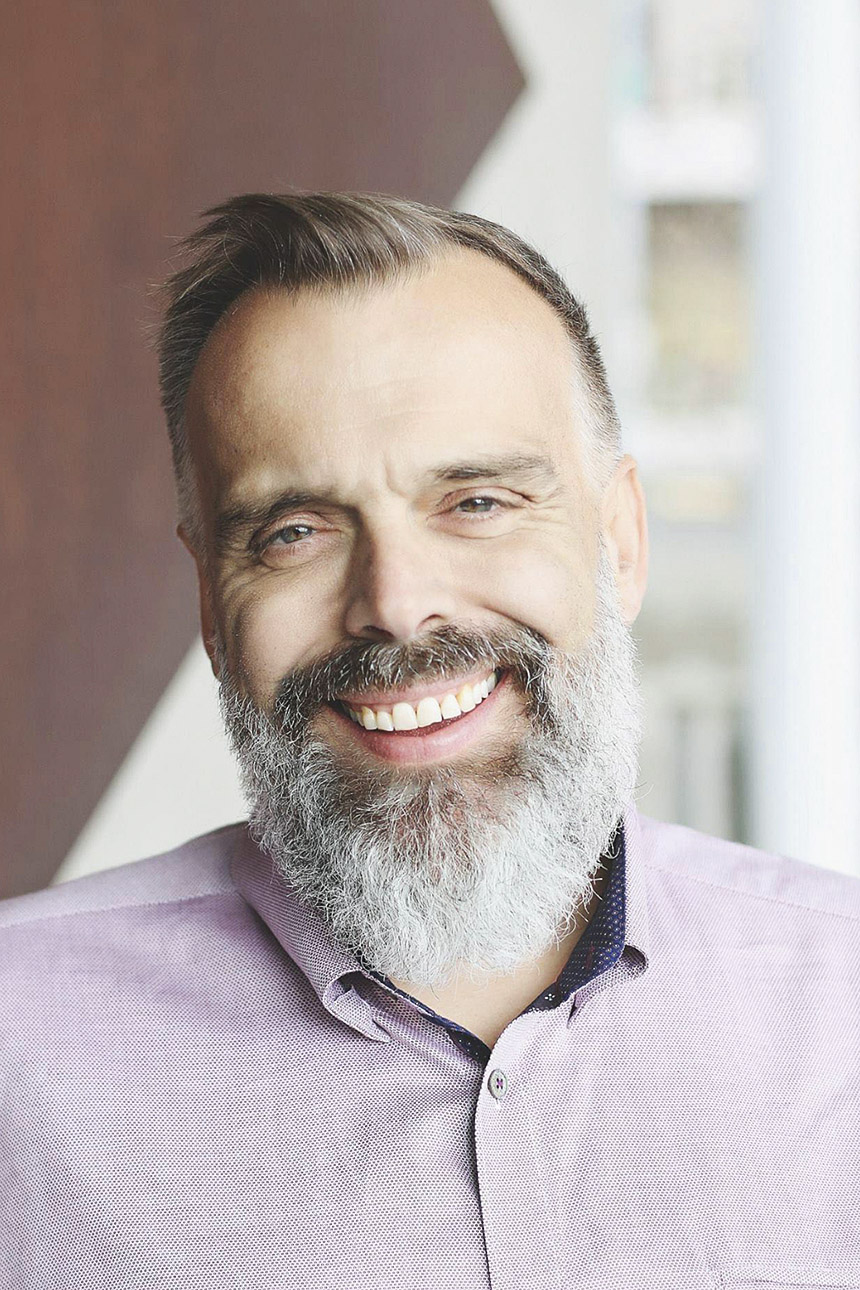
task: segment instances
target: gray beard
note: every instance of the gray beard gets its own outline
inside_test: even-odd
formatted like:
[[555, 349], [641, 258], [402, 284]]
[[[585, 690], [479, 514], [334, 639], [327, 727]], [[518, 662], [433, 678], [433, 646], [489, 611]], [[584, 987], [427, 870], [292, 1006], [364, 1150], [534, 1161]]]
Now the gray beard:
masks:
[[[474, 981], [511, 973], [558, 945], [591, 895], [605, 856], [636, 785], [641, 716], [634, 641], [621, 617], [611, 567], [601, 545], [594, 626], [585, 648], [575, 657], [550, 647], [544, 637], [523, 627], [492, 636], [470, 627], [447, 627], [403, 647], [364, 642], [283, 679], [270, 715], [241, 693], [227, 666], [223, 642], [218, 642], [221, 708], [250, 806], [250, 832], [299, 899], [323, 917], [334, 939], [371, 969], [396, 979], [437, 990], [456, 978]], [[508, 681], [522, 698], [530, 728], [525, 736], [493, 749], [491, 733], [455, 765], [397, 766], [348, 761], [309, 729], [309, 719], [338, 693], [464, 674], [494, 660], [510, 672]]]

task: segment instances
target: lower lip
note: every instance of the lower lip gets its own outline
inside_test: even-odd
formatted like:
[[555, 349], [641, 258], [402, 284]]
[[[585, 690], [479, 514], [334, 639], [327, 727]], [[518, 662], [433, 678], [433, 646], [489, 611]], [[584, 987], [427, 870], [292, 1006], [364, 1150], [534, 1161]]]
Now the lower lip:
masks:
[[329, 706], [330, 710], [351, 733], [359, 745], [379, 759], [392, 763], [426, 763], [450, 757], [470, 746], [484, 733], [497, 697], [507, 682], [508, 674], [504, 673], [491, 693], [472, 711], [459, 717], [410, 731], [396, 732], [368, 731], [335, 707]]

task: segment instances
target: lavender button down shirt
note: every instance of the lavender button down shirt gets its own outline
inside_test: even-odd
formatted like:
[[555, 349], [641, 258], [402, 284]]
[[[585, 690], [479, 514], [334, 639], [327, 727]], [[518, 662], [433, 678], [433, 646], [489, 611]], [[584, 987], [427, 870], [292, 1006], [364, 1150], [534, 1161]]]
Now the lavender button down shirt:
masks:
[[632, 807], [624, 814], [621, 864], [623, 935], [616, 940], [605, 912], [600, 937], [559, 977], [559, 989], [512, 1020], [491, 1051], [367, 971], [331, 940], [319, 918], [296, 901], [240, 824], [196, 840], [177, 851], [0, 904], [0, 1289], [5, 1290], [384, 1290], [753, 1290], [799, 1287], [860, 1288], [860, 965], [860, 881], [641, 817]]

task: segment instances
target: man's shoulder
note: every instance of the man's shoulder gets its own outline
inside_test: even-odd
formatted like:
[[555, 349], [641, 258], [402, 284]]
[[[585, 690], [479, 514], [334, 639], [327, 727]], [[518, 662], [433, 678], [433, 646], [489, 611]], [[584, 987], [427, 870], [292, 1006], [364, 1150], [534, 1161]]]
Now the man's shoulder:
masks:
[[20, 929], [38, 930], [41, 939], [48, 934], [51, 925], [62, 926], [73, 920], [160, 905], [173, 905], [232, 890], [230, 862], [237, 849], [247, 841], [247, 823], [240, 822], [200, 835], [169, 851], [71, 880], [28, 894], [0, 901], [0, 939], [12, 936]]
[[737, 842], [709, 835], [679, 824], [667, 823], [639, 814], [645, 868], [654, 881], [662, 880], [686, 887], [692, 900], [698, 890], [703, 901], [709, 892], [749, 905], [757, 905], [763, 910], [780, 907], [800, 919], [824, 915], [836, 920], [860, 921], [860, 877]]

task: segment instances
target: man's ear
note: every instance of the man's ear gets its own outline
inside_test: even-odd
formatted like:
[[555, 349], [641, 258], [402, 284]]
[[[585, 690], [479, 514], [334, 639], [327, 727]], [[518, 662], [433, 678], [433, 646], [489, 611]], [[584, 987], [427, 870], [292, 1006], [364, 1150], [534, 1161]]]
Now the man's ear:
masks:
[[618, 464], [604, 493], [601, 517], [601, 530], [613, 565], [622, 614], [628, 626], [632, 624], [640, 610], [647, 582], [649, 548], [645, 497], [635, 460], [627, 453]]
[[178, 536], [194, 560], [198, 579], [199, 607], [201, 635], [214, 675], [218, 680], [219, 672], [215, 647], [215, 624], [209, 580], [203, 557], [192, 542], [184, 525], [180, 524], [176, 531]]

